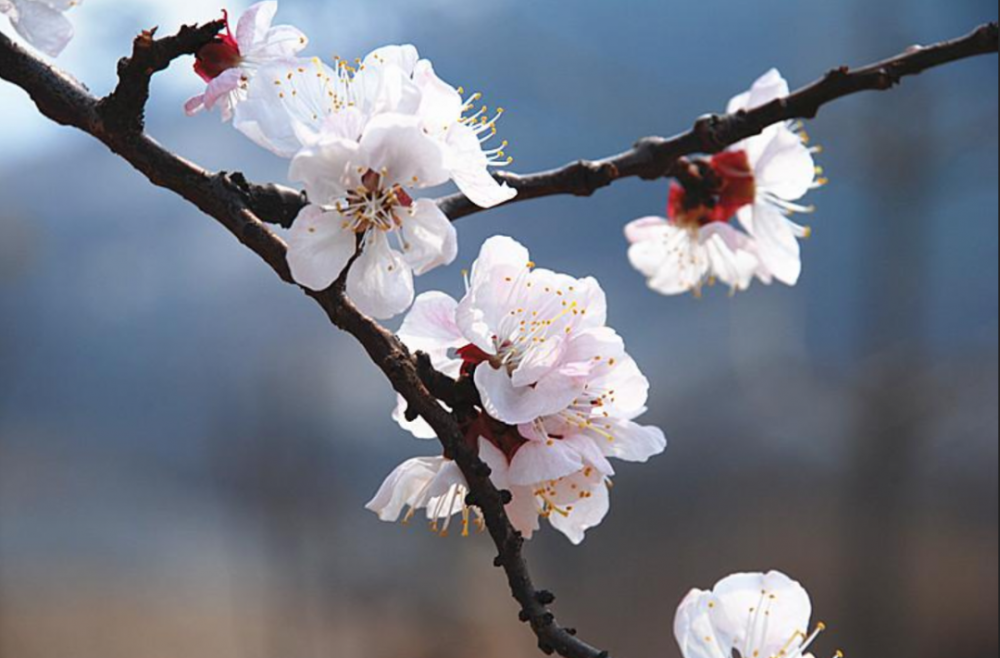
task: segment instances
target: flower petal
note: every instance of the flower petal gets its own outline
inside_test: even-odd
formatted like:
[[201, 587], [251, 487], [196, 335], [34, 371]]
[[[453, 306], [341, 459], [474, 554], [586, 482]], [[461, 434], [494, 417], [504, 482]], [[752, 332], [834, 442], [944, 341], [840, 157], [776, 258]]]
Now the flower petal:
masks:
[[303, 183], [311, 201], [322, 204], [333, 204], [361, 185], [362, 174], [370, 168], [369, 154], [355, 141], [339, 138], [331, 137], [324, 139], [312, 146], [304, 148], [292, 159], [289, 171], [289, 179], [295, 182]]
[[376, 231], [369, 234], [368, 241], [362, 254], [352, 268], [347, 280], [347, 294], [363, 313], [380, 320], [387, 320], [405, 311], [412, 304], [414, 297], [413, 274], [401, 254], [391, 249], [385, 234]]
[[353, 232], [343, 229], [340, 213], [326, 211], [319, 206], [311, 205], [302, 211], [294, 223], [289, 236], [288, 261], [292, 275], [297, 283], [312, 290], [321, 291], [330, 287], [343, 271], [356, 249], [356, 237]]
[[512, 485], [529, 486], [545, 482], [557, 480], [571, 475], [583, 469], [585, 465], [583, 459], [577, 450], [562, 441], [554, 440], [545, 442], [530, 442], [521, 447], [514, 456], [510, 466], [509, 479]]
[[420, 458], [409, 460], [397, 468], [385, 481], [373, 499], [366, 505], [367, 509], [376, 513], [382, 521], [397, 522], [406, 506], [415, 506], [422, 492], [426, 489], [446, 463], [443, 457], [436, 458]]
[[15, 12], [11, 17], [12, 25], [21, 36], [36, 48], [53, 57], [59, 56], [72, 39], [74, 32], [72, 23], [65, 17], [61, 11], [46, 3], [33, 0], [17, 2]]
[[395, 113], [378, 115], [369, 122], [361, 139], [361, 147], [369, 155], [369, 168], [383, 175], [387, 180], [407, 188], [434, 187], [448, 181], [448, 175], [443, 165], [443, 155], [439, 143], [424, 133], [417, 117]]
[[456, 259], [458, 252], [457, 232], [452, 222], [447, 218], [434, 201], [427, 199], [420, 199], [415, 202], [412, 208], [412, 213], [403, 220], [402, 233], [405, 244], [404, 255], [416, 275], [422, 275], [442, 265], [449, 265]]

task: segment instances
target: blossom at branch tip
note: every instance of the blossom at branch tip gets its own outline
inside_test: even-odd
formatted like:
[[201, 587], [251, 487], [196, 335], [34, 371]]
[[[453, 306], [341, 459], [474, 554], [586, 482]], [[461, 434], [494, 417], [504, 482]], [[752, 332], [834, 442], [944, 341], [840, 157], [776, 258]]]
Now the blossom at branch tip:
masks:
[[302, 210], [289, 235], [288, 262], [294, 279], [303, 286], [318, 291], [328, 288], [340, 275], [360, 247], [361, 253], [348, 274], [346, 287], [349, 296], [361, 311], [378, 319], [387, 319], [402, 313], [412, 304], [414, 295], [413, 277], [450, 263], [457, 257], [457, 235], [453, 225], [431, 199], [415, 199], [410, 193], [419, 188], [438, 186], [447, 180], [439, 146], [421, 130], [416, 117], [390, 113], [377, 116], [365, 126], [359, 141], [327, 135], [295, 156], [290, 167], [290, 178], [304, 184], [313, 204]]
[[[812, 605], [808, 593], [800, 584], [780, 572], [737, 574], [723, 580], [710, 592], [694, 589], [680, 605], [675, 622], [675, 635], [685, 658], [813, 658], [808, 651], [826, 627], [822, 622], [811, 628]], [[837, 651], [836, 658], [843, 658], [843, 654]]]
[[[540, 516], [576, 543], [581, 543], [587, 530], [601, 523], [610, 506], [609, 488], [614, 469], [609, 459], [644, 463], [667, 448], [663, 431], [634, 422], [646, 409], [649, 383], [625, 351], [623, 340], [606, 325], [606, 299], [595, 279], [579, 279], [534, 267], [527, 250], [509, 237], [488, 239], [470, 273], [467, 293], [460, 302], [438, 291], [418, 296], [398, 335], [410, 350], [426, 352], [436, 370], [453, 377], [472, 376], [482, 401], [482, 411], [464, 427], [467, 442], [488, 455], [494, 484], [514, 494], [507, 511], [515, 527], [528, 539], [539, 527]], [[419, 438], [434, 438], [434, 431], [422, 420], [406, 421], [405, 403], [401, 398], [393, 418]]]
[[73, 24], [65, 17], [64, 12], [82, 3], [82, 0], [0, 0], [0, 14], [6, 15], [17, 32], [29, 43], [43, 52], [53, 57], [59, 56], [74, 36]]
[[246, 99], [249, 85], [258, 70], [269, 63], [293, 57], [307, 46], [308, 38], [297, 28], [285, 25], [272, 26], [278, 9], [278, 2], [270, 0], [254, 4], [240, 17], [235, 34], [231, 31], [227, 12], [223, 13], [226, 23], [225, 32], [199, 50], [193, 70], [208, 84], [205, 93], [193, 97], [184, 105], [187, 115], [194, 115], [204, 110], [211, 110], [218, 106], [224, 122], [231, 119], [237, 106]]
[[473, 94], [466, 99], [462, 92], [441, 80], [429, 61], [420, 59], [417, 49], [411, 45], [394, 45], [381, 48], [352, 63], [339, 58], [332, 68], [317, 58], [277, 62], [261, 70], [260, 75], [249, 84], [247, 102], [241, 104], [236, 111], [235, 126], [255, 142], [282, 157], [292, 157], [300, 150], [331, 134], [350, 139], [358, 139], [369, 121], [384, 112], [417, 116], [423, 131], [434, 139], [443, 153], [443, 166], [451, 180], [477, 205], [488, 209], [516, 196], [516, 191], [494, 179], [489, 170], [509, 165], [512, 161], [506, 152], [506, 141], [495, 147], [489, 145], [497, 133], [496, 125], [505, 111], [477, 106], [482, 94]]
[[[812, 211], [797, 202], [812, 189], [822, 185], [807, 138], [790, 123], [778, 123], [714, 156], [698, 163], [698, 175], [694, 179], [671, 184], [666, 218], [646, 217], [626, 225], [630, 263], [646, 277], [650, 288], [667, 296], [689, 292], [699, 294], [704, 286], [720, 281], [735, 291], [748, 289], [755, 277], [768, 285], [776, 280], [791, 286], [798, 282], [802, 269], [799, 240], [810, 235], [810, 230], [788, 219], [792, 213]], [[775, 69], [756, 81], [751, 90], [731, 100], [729, 113], [751, 110], [790, 94], [788, 84]]]

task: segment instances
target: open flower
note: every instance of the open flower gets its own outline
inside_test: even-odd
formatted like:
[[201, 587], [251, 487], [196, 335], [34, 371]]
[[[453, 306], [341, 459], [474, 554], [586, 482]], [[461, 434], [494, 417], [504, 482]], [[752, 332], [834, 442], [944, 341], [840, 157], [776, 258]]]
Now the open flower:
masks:
[[64, 12], [80, 4], [83, 0], [0, 0], [0, 14], [7, 15], [16, 31], [27, 41], [35, 47], [47, 54], [54, 57], [58, 56], [72, 39], [74, 32], [71, 22], [64, 16]]
[[361, 253], [347, 277], [347, 293], [363, 312], [380, 319], [390, 318], [406, 310], [414, 300], [413, 274], [422, 274], [440, 265], [452, 263], [458, 253], [455, 228], [431, 199], [414, 199], [410, 193], [416, 189], [435, 186], [448, 179], [442, 168], [440, 147], [421, 130], [416, 117], [398, 114], [381, 114], [368, 123], [358, 141], [327, 135], [314, 145], [304, 149], [293, 159], [289, 177], [304, 184], [314, 205], [307, 207], [293, 225], [289, 240], [288, 260], [294, 279], [303, 286], [317, 291], [326, 289], [338, 278], [360, 246]]
[[[606, 300], [598, 283], [535, 268], [526, 249], [509, 238], [498, 237], [487, 240], [470, 274], [467, 295], [459, 302], [440, 292], [418, 296], [400, 331], [400, 338], [411, 350], [427, 352], [435, 368], [451, 376], [472, 376], [482, 399], [482, 412], [464, 428], [470, 445], [489, 446], [494, 484], [514, 493], [508, 512], [516, 528], [529, 538], [538, 528], [542, 517], [578, 544], [587, 530], [599, 524], [610, 507], [609, 489], [614, 470], [609, 458], [643, 463], [667, 448], [663, 431], [634, 422], [646, 409], [649, 384], [615, 332], [606, 326]], [[400, 402], [393, 417], [419, 438], [433, 438], [433, 432], [423, 421], [407, 422], [404, 402]]]
[[[755, 277], [768, 284], [775, 280], [794, 286], [802, 271], [799, 239], [809, 236], [809, 230], [787, 218], [791, 213], [811, 210], [797, 203], [808, 191], [820, 185], [811, 149], [805, 144], [805, 138], [788, 123], [772, 125], [760, 135], [744, 140], [722, 153], [693, 164], [692, 174], [683, 183], [675, 182], [671, 186], [666, 218], [650, 217], [634, 221], [626, 227], [630, 262], [646, 276], [650, 287], [661, 294], [700, 293], [705, 285], [721, 281], [734, 291], [747, 289]], [[755, 83], [751, 90], [731, 100], [729, 112], [747, 111], [788, 95], [788, 84], [774, 69]], [[737, 218], [743, 230], [731, 223]]]
[[734, 291], [747, 289], [759, 267], [755, 244], [751, 238], [726, 222], [676, 219], [681, 215], [675, 214], [673, 219], [650, 217], [637, 220], [627, 225], [625, 230], [630, 246], [628, 256], [632, 265], [646, 277], [650, 288], [664, 295], [673, 295], [688, 292], [700, 294], [704, 285], [720, 280]]
[[[716, 169], [725, 180], [736, 181], [741, 191], [736, 212], [740, 222], [756, 240], [762, 266], [761, 278], [768, 283], [770, 276], [787, 285], [796, 285], [802, 270], [799, 240], [808, 236], [811, 230], [792, 221], [788, 216], [796, 212], [811, 212], [810, 208], [797, 203], [810, 191], [824, 183], [817, 179], [817, 169], [813, 156], [814, 150], [807, 145], [807, 138], [787, 122], [768, 127], [763, 133], [732, 146], [726, 153], [714, 160]], [[729, 105], [728, 112], [749, 111], [789, 95], [789, 84], [775, 68], [754, 83], [749, 91], [734, 98]]]
[[512, 161], [506, 154], [506, 142], [492, 148], [487, 145], [497, 134], [496, 125], [503, 113], [502, 108], [492, 112], [476, 105], [482, 95], [474, 94], [465, 100], [461, 92], [440, 79], [429, 61], [420, 59], [416, 47], [406, 45], [384, 47], [353, 63], [338, 59], [334, 68], [317, 59], [277, 62], [262, 70], [259, 79], [250, 83], [247, 102], [239, 105], [235, 126], [260, 145], [283, 157], [293, 157], [302, 147], [312, 145], [322, 136], [331, 134], [350, 139], [358, 139], [368, 121], [383, 113], [401, 113], [419, 117], [422, 129], [439, 143], [444, 155], [442, 164], [450, 179], [478, 206], [489, 208], [511, 199], [517, 191], [497, 182], [490, 173], [490, 169], [509, 165]]
[[[741, 658], [812, 658], [807, 652], [826, 627], [822, 622], [810, 631], [812, 607], [809, 595], [801, 585], [778, 571], [765, 574], [740, 574], [724, 579], [710, 592], [694, 590], [683, 601], [677, 614], [674, 630], [684, 658], [732, 658], [736, 654]], [[838, 658], [844, 655], [837, 651]]]
[[226, 23], [226, 30], [213, 41], [199, 50], [194, 67], [195, 71], [208, 85], [205, 93], [194, 97], [186, 103], [185, 109], [189, 116], [219, 106], [223, 119], [228, 121], [233, 115], [235, 107], [246, 98], [249, 84], [256, 71], [267, 63], [292, 57], [306, 47], [308, 40], [302, 32], [292, 26], [272, 26], [273, 21], [278, 9], [277, 1], [265, 1], [253, 5], [239, 19], [235, 35], [231, 32], [227, 12], [223, 13]]

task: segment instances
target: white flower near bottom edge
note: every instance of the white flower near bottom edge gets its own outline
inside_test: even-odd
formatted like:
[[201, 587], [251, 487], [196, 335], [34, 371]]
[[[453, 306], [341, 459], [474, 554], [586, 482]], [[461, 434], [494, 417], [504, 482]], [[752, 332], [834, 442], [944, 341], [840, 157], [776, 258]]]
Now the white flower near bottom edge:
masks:
[[8, 16], [14, 29], [29, 43], [43, 52], [53, 57], [59, 56], [74, 36], [74, 27], [64, 14], [68, 10], [81, 4], [83, 0], [0, 0], [0, 14]]
[[822, 622], [811, 628], [812, 605], [809, 595], [801, 585], [784, 574], [773, 571], [769, 573], [741, 574], [733, 575], [719, 582], [712, 591], [693, 590], [684, 600], [678, 610], [675, 622], [675, 635], [684, 658], [733, 658], [734, 652], [741, 658], [812, 658], [807, 652], [826, 627]]
[[185, 112], [191, 116], [218, 106], [223, 120], [228, 121], [233, 117], [235, 108], [247, 98], [249, 85], [257, 70], [271, 62], [284, 60], [294, 56], [307, 46], [308, 38], [297, 28], [285, 25], [272, 26], [278, 9], [278, 2], [270, 0], [252, 5], [239, 19], [235, 35], [230, 30], [228, 15], [224, 12], [226, 28], [215, 40], [201, 49], [196, 56], [194, 70], [207, 84], [206, 91], [190, 99], [185, 105]]
[[414, 116], [383, 114], [368, 123], [359, 142], [332, 136], [302, 150], [292, 161], [289, 178], [304, 183], [313, 204], [302, 211], [293, 225], [289, 239], [288, 262], [295, 281], [313, 291], [325, 290], [339, 277], [360, 246], [361, 253], [347, 276], [347, 294], [361, 311], [378, 319], [389, 319], [405, 311], [414, 301], [413, 277], [454, 261], [457, 255], [457, 236], [454, 226], [431, 199], [413, 199], [411, 190], [439, 185], [448, 178], [441, 168], [441, 152], [436, 142], [424, 134]]
[[[610, 510], [610, 479], [589, 465], [570, 475], [559, 479], [530, 485], [512, 485], [509, 480], [509, 466], [506, 456], [485, 437], [478, 440], [480, 458], [491, 468], [491, 480], [498, 489], [511, 491], [512, 499], [506, 510], [513, 527], [529, 540], [540, 527], [540, 519], [544, 518], [574, 544], [581, 544], [588, 530], [599, 525]], [[449, 534], [455, 517], [461, 515], [462, 536], [468, 536], [473, 529], [485, 530], [485, 524], [481, 510], [467, 505], [468, 484], [456, 463], [443, 457], [412, 459], [401, 465], [389, 476], [373, 499], [366, 507], [377, 514], [382, 521], [409, 523], [422, 509], [432, 531], [445, 536]]]

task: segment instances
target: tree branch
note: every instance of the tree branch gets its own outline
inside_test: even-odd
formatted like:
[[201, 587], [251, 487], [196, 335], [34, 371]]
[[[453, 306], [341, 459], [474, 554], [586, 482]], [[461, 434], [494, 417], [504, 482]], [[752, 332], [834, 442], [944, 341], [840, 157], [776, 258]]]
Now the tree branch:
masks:
[[[791, 94], [754, 110], [725, 115], [708, 115], [699, 119], [691, 130], [671, 138], [649, 137], [642, 139], [631, 149], [615, 156], [595, 161], [582, 160], [551, 171], [524, 175], [500, 173], [495, 176], [519, 191], [519, 195], [508, 203], [514, 203], [555, 195], [589, 196], [620, 179], [636, 177], [646, 180], [655, 180], [673, 175], [679, 159], [697, 153], [716, 153], [777, 123], [797, 119], [813, 119], [825, 105], [844, 97], [866, 91], [890, 90], [905, 78], [955, 61], [998, 52], [998, 24], [994, 22], [980, 27], [966, 36], [925, 47], [916, 46], [895, 57], [854, 70], [844, 66], [832, 70], [819, 80]], [[438, 199], [439, 208], [453, 221], [483, 211], [462, 194]]]
[[[158, 186], [170, 189], [215, 219], [268, 264], [282, 280], [294, 284], [286, 260], [287, 247], [261, 220], [288, 226], [306, 201], [302, 194], [280, 186], [257, 186], [238, 174], [212, 173], [174, 154], [143, 133], [143, 118], [151, 77], [181, 55], [194, 53], [223, 27], [217, 22], [196, 28], [185, 26], [177, 36], [156, 40], [152, 31], [139, 36], [134, 45], [132, 57], [119, 64], [120, 85], [107, 99], [97, 100], [72, 78], [31, 55], [0, 33], [0, 76], [27, 91], [43, 114], [59, 124], [75, 127], [97, 138]], [[621, 178], [636, 177], [651, 180], [670, 175], [682, 157], [695, 153], [714, 153], [781, 121], [814, 117], [825, 104], [860, 91], [889, 89], [905, 77], [954, 61], [997, 51], [998, 32], [996, 23], [984, 26], [966, 37], [924, 48], [914, 48], [894, 58], [853, 71], [843, 66], [789, 97], [749, 112], [700, 118], [691, 131], [672, 138], [646, 138], [624, 154], [594, 162], [582, 161], [547, 173], [520, 176], [509, 174], [500, 177], [520, 191], [519, 201], [560, 194], [587, 196]], [[395, 336], [359, 311], [346, 296], [343, 278], [329, 290], [319, 293], [305, 290], [321, 307], [334, 325], [356, 337], [396, 390], [405, 397], [411, 411], [423, 417], [438, 434], [446, 453], [454, 457], [467, 479], [471, 492], [468, 503], [481, 508], [499, 554], [495, 563], [506, 571], [512, 594], [522, 608], [521, 619], [531, 625], [543, 652], [571, 658], [609, 658], [607, 654], [579, 640], [572, 631], [558, 625], [549, 608], [555, 597], [534, 587], [523, 553], [523, 540], [504, 512], [511, 494], [497, 490], [490, 480], [490, 470], [464, 441], [458, 420], [441, 406], [427, 386], [444, 395], [463, 395], [461, 381], [452, 388], [411, 354]], [[453, 220], [480, 211], [461, 195], [440, 200], [440, 206]]]
[[[26, 90], [42, 114], [56, 122], [89, 133], [138, 170], [153, 184], [173, 191], [216, 220], [268, 264], [283, 281], [294, 284], [286, 259], [287, 246], [255, 215], [254, 208], [287, 194], [277, 187], [268, 194], [267, 187], [249, 185], [242, 176], [210, 172], [164, 149], [151, 137], [134, 131], [140, 125], [150, 75], [170, 63], [152, 56], [138, 78], [139, 94], [119, 88], [118, 101], [108, 110], [108, 104], [93, 97], [78, 82], [19, 47], [0, 32], [0, 77]], [[325, 292], [303, 291], [319, 304], [334, 325], [355, 337], [398, 392], [405, 397], [410, 408], [424, 418], [437, 433], [446, 453], [453, 457], [467, 479], [471, 493], [469, 501], [481, 509], [490, 534], [499, 552], [495, 565], [505, 570], [513, 596], [521, 607], [520, 619], [530, 624], [545, 654], [557, 653], [566, 658], [608, 658], [608, 654], [590, 646], [559, 625], [549, 609], [553, 595], [535, 588], [523, 552], [523, 538], [512, 526], [504, 510], [511, 494], [497, 490], [490, 479], [490, 470], [464, 441], [458, 422], [426, 388], [415, 359], [396, 336], [360, 312], [347, 297], [343, 279]], [[169, 49], [155, 40], [146, 46], [155, 52], [183, 54], [189, 47]], [[186, 28], [181, 32], [202, 34], [201, 29]], [[136, 114], [136, 99], [144, 99]], [[279, 212], [273, 219], [280, 223], [282, 216]], [[122, 84], [133, 75], [125, 74]]]

